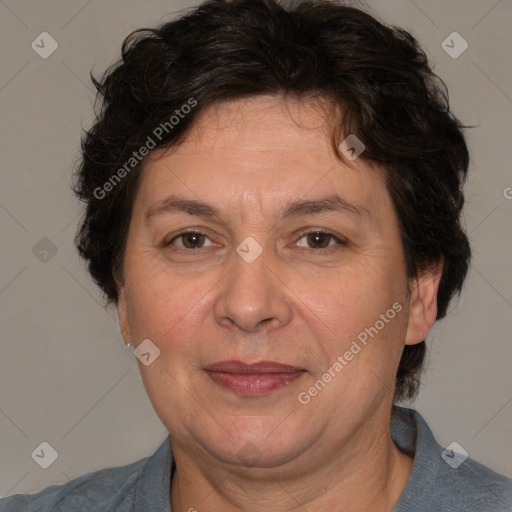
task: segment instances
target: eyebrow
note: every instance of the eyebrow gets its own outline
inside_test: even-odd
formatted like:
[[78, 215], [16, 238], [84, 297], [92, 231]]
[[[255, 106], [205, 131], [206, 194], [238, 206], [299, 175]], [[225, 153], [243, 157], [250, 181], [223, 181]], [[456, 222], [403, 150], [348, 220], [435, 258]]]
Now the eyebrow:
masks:
[[[335, 194], [324, 198], [312, 200], [299, 200], [289, 204], [282, 209], [281, 214], [282, 218], [296, 217], [327, 212], [338, 212], [358, 219], [371, 217], [370, 212], [365, 208], [359, 205], [354, 205], [338, 195]], [[153, 217], [166, 213], [185, 213], [196, 216], [207, 218], [215, 218], [219, 219], [222, 217], [216, 208], [200, 200], [193, 200], [175, 196], [171, 196], [164, 199], [148, 209], [145, 214], [145, 222], [149, 221]]]
[[283, 213], [283, 218], [292, 217], [333, 211], [346, 214], [355, 218], [370, 217], [370, 212], [365, 208], [359, 205], [352, 204], [337, 194], [335, 194], [325, 198], [313, 200], [303, 200], [292, 203], [286, 207]]

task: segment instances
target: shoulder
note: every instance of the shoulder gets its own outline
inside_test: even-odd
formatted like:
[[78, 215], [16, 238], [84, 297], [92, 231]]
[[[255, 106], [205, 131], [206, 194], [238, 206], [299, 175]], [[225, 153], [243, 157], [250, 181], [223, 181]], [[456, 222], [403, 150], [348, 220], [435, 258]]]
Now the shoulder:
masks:
[[[117, 501], [124, 501], [126, 505], [133, 500], [133, 496], [136, 486], [147, 460], [147, 458], [126, 466], [105, 469], [89, 473], [62, 485], [55, 485], [47, 488], [35, 494], [19, 494], [0, 500], [0, 512], [70, 511], [103, 510], [110, 505], [117, 494]], [[125, 510], [131, 510], [127, 506]]]
[[450, 471], [451, 481], [453, 484], [454, 493], [459, 500], [463, 500], [470, 506], [470, 510], [480, 511], [512, 512], [512, 479], [506, 477], [493, 471], [487, 467], [470, 458], [469, 458], [459, 467], [460, 471]]
[[62, 485], [50, 486], [35, 494], [18, 494], [0, 500], [0, 512], [79, 512], [90, 511], [94, 510], [127, 512], [136, 510], [135, 505], [145, 475], [159, 453], [165, 449], [168, 442], [164, 442], [153, 456], [145, 458], [128, 465], [108, 468], [88, 473]]
[[[440, 465], [432, 476], [431, 482], [425, 482], [422, 493], [425, 499], [429, 499], [431, 503], [429, 510], [443, 511], [468, 510], [475, 512], [512, 512], [512, 480], [491, 470], [487, 467], [468, 457], [457, 467], [451, 467], [443, 461], [446, 466]], [[434, 456], [439, 456], [438, 452]]]
[[512, 479], [499, 474], [469, 457], [462, 446], [453, 444], [445, 448], [438, 444], [426, 422], [418, 412], [409, 409], [395, 408], [393, 412], [392, 427], [392, 434], [396, 444], [405, 451], [414, 454], [414, 464], [407, 486], [394, 512], [422, 510], [422, 512], [471, 510], [473, 512], [512, 512]]

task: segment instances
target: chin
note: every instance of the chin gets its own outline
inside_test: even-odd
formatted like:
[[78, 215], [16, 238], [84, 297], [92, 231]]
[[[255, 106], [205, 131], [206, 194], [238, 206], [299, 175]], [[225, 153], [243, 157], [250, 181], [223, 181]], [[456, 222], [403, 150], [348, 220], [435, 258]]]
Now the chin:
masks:
[[[285, 422], [281, 419], [277, 421], [275, 417], [259, 417], [242, 417], [226, 420], [230, 425], [225, 429], [216, 424], [215, 431], [207, 430], [207, 438], [203, 437], [206, 431], [202, 431], [200, 442], [204, 449], [217, 459], [229, 464], [239, 466], [269, 468], [279, 466], [291, 461], [298, 456], [302, 448], [312, 444], [308, 439], [300, 439], [301, 428], [297, 428], [297, 436], [294, 435], [295, 426], [288, 424], [289, 418]], [[285, 427], [280, 430], [279, 425]]]

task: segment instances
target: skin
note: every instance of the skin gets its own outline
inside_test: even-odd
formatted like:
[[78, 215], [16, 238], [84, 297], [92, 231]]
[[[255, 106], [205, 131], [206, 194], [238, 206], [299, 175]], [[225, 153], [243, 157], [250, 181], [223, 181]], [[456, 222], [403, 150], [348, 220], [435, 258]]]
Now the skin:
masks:
[[[441, 266], [408, 281], [397, 221], [381, 170], [362, 158], [344, 163], [335, 156], [330, 144], [324, 102], [265, 96], [223, 103], [203, 112], [184, 142], [171, 150], [155, 149], [145, 161], [128, 234], [122, 278], [119, 283], [118, 311], [123, 339], [135, 346], [149, 338], [161, 351], [149, 367], [139, 363], [143, 381], [154, 408], [169, 431], [177, 467], [171, 486], [172, 511], [225, 511], [391, 511], [405, 488], [413, 459], [399, 451], [391, 440], [389, 427], [396, 370], [404, 345], [422, 341], [434, 323]], [[301, 378], [263, 397], [241, 397], [215, 383], [202, 369], [213, 362], [233, 359], [251, 363], [267, 359], [306, 369]], [[365, 329], [373, 325], [396, 302], [404, 308], [306, 405], [299, 402], [298, 394], [309, 389]], [[298, 200], [316, 201], [337, 194], [368, 213], [359, 216], [342, 211], [325, 211], [282, 217], [284, 207]], [[171, 195], [206, 203], [218, 211], [218, 217], [212, 218], [180, 211], [155, 211]], [[250, 235], [264, 250], [254, 262], [248, 263], [234, 250]], [[185, 228], [203, 233], [206, 237], [178, 237]], [[308, 229], [329, 233], [317, 239], [302, 235]], [[240, 456], [248, 450], [253, 456], [250, 462]]]

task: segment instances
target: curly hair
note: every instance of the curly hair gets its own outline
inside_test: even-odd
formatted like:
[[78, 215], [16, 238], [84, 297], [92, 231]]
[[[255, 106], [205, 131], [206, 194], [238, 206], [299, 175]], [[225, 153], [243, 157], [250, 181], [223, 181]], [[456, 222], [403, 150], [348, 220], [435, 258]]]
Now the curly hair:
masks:
[[[460, 220], [464, 201], [463, 188], [470, 162], [462, 125], [450, 111], [446, 84], [433, 73], [425, 54], [413, 36], [403, 29], [386, 25], [361, 9], [327, 0], [308, 0], [283, 6], [276, 0], [208, 0], [188, 13], [157, 28], [136, 30], [123, 41], [121, 59], [107, 70], [100, 80], [90, 74], [98, 92], [96, 120], [82, 138], [82, 155], [73, 190], [87, 207], [76, 237], [76, 245], [91, 274], [110, 302], [118, 302], [117, 282], [121, 271], [132, 207], [137, 191], [140, 165], [147, 148], [176, 146], [182, 141], [200, 113], [210, 106], [225, 101], [260, 95], [295, 95], [299, 100], [315, 94], [328, 99], [344, 114], [332, 125], [332, 146], [339, 158], [344, 159], [338, 148], [343, 134], [355, 134], [366, 146], [363, 158], [378, 163], [385, 171], [386, 184], [398, 218], [408, 277], [413, 278], [442, 261], [444, 265], [437, 298], [438, 304], [437, 320], [445, 316], [452, 297], [460, 292], [470, 264], [470, 246]], [[425, 342], [404, 348], [396, 377], [395, 400], [410, 399], [417, 395], [426, 350]]]

